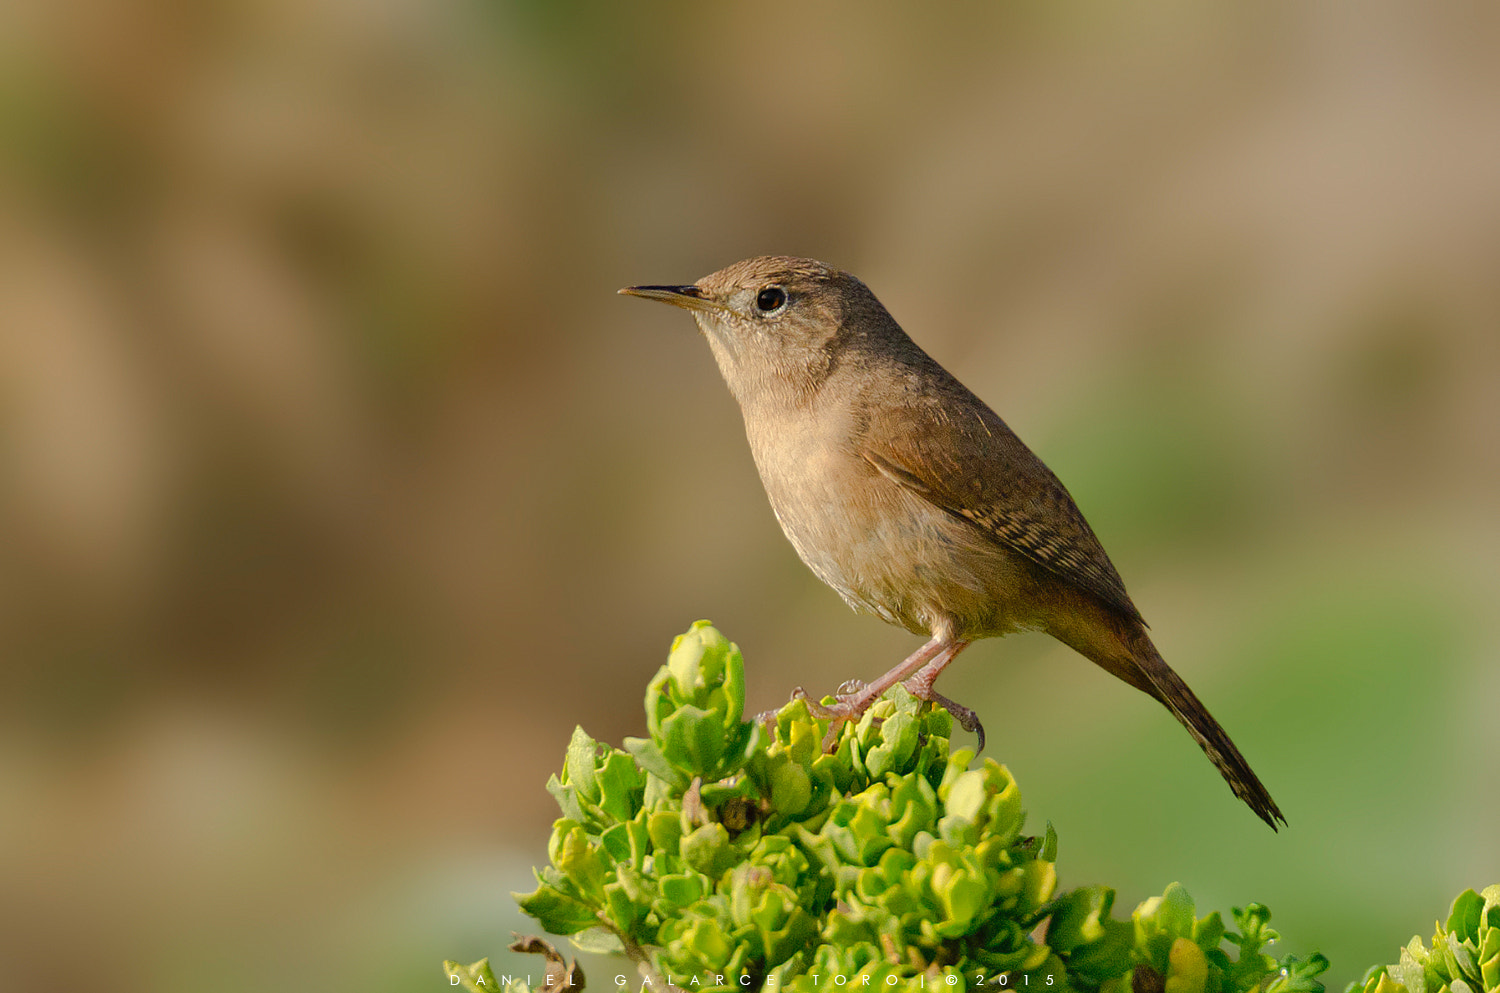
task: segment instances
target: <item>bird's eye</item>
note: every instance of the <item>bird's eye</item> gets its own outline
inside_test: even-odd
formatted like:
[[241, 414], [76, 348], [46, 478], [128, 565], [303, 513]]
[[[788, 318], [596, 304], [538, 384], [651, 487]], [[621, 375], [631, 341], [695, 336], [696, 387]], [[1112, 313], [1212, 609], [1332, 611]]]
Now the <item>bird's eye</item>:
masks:
[[786, 304], [787, 296], [784, 290], [779, 287], [772, 286], [763, 289], [758, 293], [755, 303], [758, 310], [763, 313], [768, 313], [778, 310]]

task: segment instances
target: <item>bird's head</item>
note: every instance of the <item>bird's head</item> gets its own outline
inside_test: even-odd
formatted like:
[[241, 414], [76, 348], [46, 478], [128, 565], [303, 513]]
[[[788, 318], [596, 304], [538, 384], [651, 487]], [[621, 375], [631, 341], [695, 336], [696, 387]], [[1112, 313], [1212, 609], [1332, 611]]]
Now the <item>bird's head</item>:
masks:
[[646, 285], [623, 288], [619, 293], [667, 302], [691, 311], [701, 331], [708, 339], [723, 376], [742, 407], [773, 399], [796, 402], [814, 395], [853, 344], [888, 327], [905, 338], [867, 287], [854, 276], [816, 260], [770, 255], [741, 261], [687, 285]]

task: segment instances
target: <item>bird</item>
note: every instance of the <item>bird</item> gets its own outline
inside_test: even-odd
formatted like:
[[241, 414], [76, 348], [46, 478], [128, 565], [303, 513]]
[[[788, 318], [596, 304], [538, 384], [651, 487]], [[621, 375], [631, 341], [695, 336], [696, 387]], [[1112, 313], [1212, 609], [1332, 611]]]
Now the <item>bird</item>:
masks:
[[686, 285], [632, 285], [617, 292], [674, 305], [690, 311], [743, 415], [748, 443], [775, 517], [802, 561], [853, 608], [929, 639], [911, 655], [873, 682], [846, 681], [819, 713], [840, 722], [856, 719], [898, 681], [918, 698], [944, 707], [983, 744], [983, 726], [973, 711], [935, 692], [934, 681], [971, 642], [1025, 630], [1042, 630], [1166, 707], [1187, 730], [1232, 789], [1273, 831], [1287, 820], [1228, 734], [1153, 645], [1143, 618], [1094, 532], [1059, 479], [986, 404], [914, 342], [862, 280], [818, 260], [785, 256], [748, 258]]

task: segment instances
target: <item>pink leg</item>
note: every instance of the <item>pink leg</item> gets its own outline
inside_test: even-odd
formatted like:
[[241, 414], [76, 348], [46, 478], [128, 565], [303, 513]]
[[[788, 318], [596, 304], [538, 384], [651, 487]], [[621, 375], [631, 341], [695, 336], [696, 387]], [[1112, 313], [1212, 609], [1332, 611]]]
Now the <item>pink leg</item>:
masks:
[[[822, 744], [825, 751], [833, 749], [840, 727], [849, 720], [859, 718], [887, 689], [917, 672], [948, 647], [936, 635], [898, 665], [871, 683], [864, 684], [857, 680], [851, 680], [840, 686], [836, 695], [838, 702], [826, 707], [808, 699], [809, 710], [817, 717], [833, 720]], [[801, 695], [800, 687], [793, 697]]]
[[934, 657], [916, 673], [905, 680], [904, 684], [914, 697], [935, 703], [947, 709], [963, 728], [977, 735], [977, 751], [982, 751], [985, 743], [985, 735], [983, 727], [974, 711], [936, 692], [933, 688], [936, 678], [971, 641], [958, 641], [951, 644], [948, 650]]
[[[851, 691], [839, 695], [840, 702], [850, 709], [849, 717], [859, 716], [890, 687], [925, 669], [950, 648], [935, 635], [906, 659], [872, 682], [857, 689], [847, 684]], [[966, 643], [960, 643], [959, 648], [963, 647]]]
[[932, 688], [938, 676], [971, 641], [955, 641], [947, 644], [942, 652], [936, 654], [912, 675], [905, 679], [906, 688], [920, 699], [932, 700]]
[[904, 681], [905, 686], [917, 698], [936, 703], [949, 711], [965, 729], [978, 734], [980, 751], [984, 745], [983, 728], [974, 712], [935, 692], [931, 686], [939, 674], [971, 641], [944, 641], [935, 636], [895, 668], [868, 685], [845, 684], [838, 695], [839, 702], [831, 707], [814, 707], [816, 716], [834, 718], [824, 744], [825, 749], [831, 748], [842, 722], [860, 717], [868, 707], [895, 683]]

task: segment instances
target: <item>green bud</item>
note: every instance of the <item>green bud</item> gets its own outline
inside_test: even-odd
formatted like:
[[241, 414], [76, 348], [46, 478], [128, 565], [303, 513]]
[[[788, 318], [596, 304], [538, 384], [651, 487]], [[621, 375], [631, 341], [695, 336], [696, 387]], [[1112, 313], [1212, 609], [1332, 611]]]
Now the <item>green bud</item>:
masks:
[[707, 621], [698, 621], [689, 630], [674, 640], [665, 668], [671, 684], [661, 687], [676, 705], [692, 704], [716, 713], [722, 725], [738, 723], [743, 713], [744, 693], [744, 675], [743, 658], [738, 649]]

